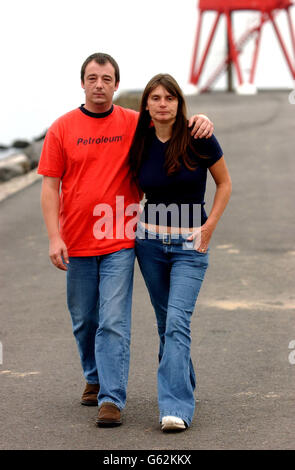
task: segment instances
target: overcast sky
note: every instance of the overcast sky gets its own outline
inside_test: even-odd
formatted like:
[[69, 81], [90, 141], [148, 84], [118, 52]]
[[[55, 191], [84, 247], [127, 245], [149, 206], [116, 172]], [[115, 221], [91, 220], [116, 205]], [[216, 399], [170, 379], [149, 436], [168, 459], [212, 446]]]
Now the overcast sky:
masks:
[[[187, 90], [192, 51], [197, 19], [197, 0], [191, 0], [9, 0], [3, 0], [0, 7], [1, 23], [0, 36], [1, 46], [1, 82], [0, 143], [9, 144], [16, 138], [31, 138], [39, 135], [60, 115], [84, 103], [84, 97], [80, 84], [80, 67], [85, 58], [93, 52], [103, 51], [113, 55], [119, 63], [121, 71], [120, 90], [141, 89], [154, 74], [161, 72], [171, 73], [178, 81], [183, 89]], [[264, 32], [257, 70], [256, 84], [261, 88], [293, 88], [293, 82], [271, 28], [267, 26]], [[222, 22], [206, 68], [206, 73], [223, 58], [225, 30]], [[234, 19], [235, 31], [238, 36], [256, 19], [255, 13], [236, 13]], [[249, 44], [241, 59], [243, 70], [246, 75], [249, 68], [251, 48]], [[284, 14], [280, 14], [279, 23], [290, 46]], [[206, 17], [203, 41], [214, 16], [210, 12]], [[217, 84], [217, 88], [223, 88], [225, 82], [222, 78]]]

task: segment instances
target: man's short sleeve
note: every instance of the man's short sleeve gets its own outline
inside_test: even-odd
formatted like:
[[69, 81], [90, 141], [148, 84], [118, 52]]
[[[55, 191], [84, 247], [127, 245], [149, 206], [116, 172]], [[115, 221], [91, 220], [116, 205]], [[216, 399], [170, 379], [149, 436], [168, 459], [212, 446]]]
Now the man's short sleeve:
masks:
[[65, 168], [65, 164], [63, 150], [60, 136], [59, 136], [54, 128], [57, 126], [52, 126], [48, 131], [45, 138], [43, 146], [37, 171], [37, 173], [45, 176], [56, 177], [60, 177], [64, 174]]

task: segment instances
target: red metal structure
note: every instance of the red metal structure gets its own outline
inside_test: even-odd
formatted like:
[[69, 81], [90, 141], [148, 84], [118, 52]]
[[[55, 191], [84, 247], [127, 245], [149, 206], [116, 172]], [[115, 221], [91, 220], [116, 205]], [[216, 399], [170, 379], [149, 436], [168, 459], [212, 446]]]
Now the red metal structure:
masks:
[[[193, 53], [190, 76], [190, 83], [197, 86], [199, 82], [217, 27], [222, 15], [225, 15], [227, 28], [228, 49], [228, 55], [217, 68], [204, 86], [200, 90], [201, 92], [208, 91], [218, 77], [228, 66], [228, 64], [233, 63], [237, 74], [238, 83], [240, 88], [244, 83], [242, 73], [239, 62], [239, 55], [242, 51], [243, 47], [247, 41], [255, 36], [255, 46], [252, 61], [249, 84], [253, 85], [261, 38], [262, 28], [266, 22], [270, 21], [272, 24], [293, 79], [295, 80], [295, 36], [290, 11], [290, 9], [293, 4], [292, 0], [199, 0], [199, 16]], [[260, 12], [260, 20], [256, 25], [249, 29], [236, 41], [234, 40], [231, 16], [232, 12], [239, 10], [252, 10]], [[197, 66], [197, 61], [203, 17], [206, 11], [216, 11], [216, 17], [205, 47], [205, 50]], [[283, 39], [275, 19], [276, 15], [283, 10], [286, 12], [291, 39], [294, 57], [292, 62]]]

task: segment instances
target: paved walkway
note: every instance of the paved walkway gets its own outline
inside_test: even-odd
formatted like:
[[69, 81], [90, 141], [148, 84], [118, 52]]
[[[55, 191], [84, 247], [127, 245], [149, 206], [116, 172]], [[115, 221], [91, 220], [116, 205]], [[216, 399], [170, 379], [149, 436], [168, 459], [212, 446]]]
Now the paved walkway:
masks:
[[[136, 265], [130, 378], [123, 426], [115, 429], [98, 429], [94, 424], [97, 409], [80, 406], [79, 399], [84, 385], [65, 301], [65, 277], [63, 272], [53, 269], [47, 257], [47, 239], [39, 206], [40, 180], [0, 203], [1, 315], [0, 338], [3, 348], [3, 362], [0, 366], [0, 449], [145, 449], [149, 450], [200, 449], [295, 449], [295, 366], [289, 362], [290, 342], [295, 339], [295, 231], [294, 210], [295, 192], [294, 123], [295, 107], [288, 103], [288, 93], [274, 92], [251, 97], [219, 94], [190, 98], [190, 112], [205, 112], [215, 121], [215, 132], [222, 145], [233, 180], [233, 192], [231, 202], [214, 236], [211, 246], [211, 262], [192, 323], [192, 356], [196, 366], [198, 383], [196, 414], [191, 428], [182, 434], [165, 435], [159, 430], [156, 389], [156, 376], [158, 343], [154, 316], [142, 278]], [[214, 187], [209, 179], [207, 205], [211, 204]]]

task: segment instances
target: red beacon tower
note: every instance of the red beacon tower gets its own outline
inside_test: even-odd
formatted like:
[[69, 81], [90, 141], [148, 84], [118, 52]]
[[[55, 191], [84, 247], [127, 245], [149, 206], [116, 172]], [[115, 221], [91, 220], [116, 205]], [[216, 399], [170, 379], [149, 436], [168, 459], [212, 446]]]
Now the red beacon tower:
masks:
[[[228, 67], [232, 63], [235, 67], [238, 83], [237, 93], [255, 93], [256, 89], [254, 83], [254, 79], [263, 24], [270, 21], [272, 24], [293, 79], [295, 80], [295, 36], [290, 12], [290, 8], [294, 3], [290, 0], [199, 0], [199, 15], [190, 73], [190, 83], [198, 88], [199, 81], [204, 68], [205, 63], [221, 16], [225, 15], [227, 28], [228, 54], [210, 77], [204, 86], [198, 89], [201, 93], [209, 90], [217, 79]], [[231, 15], [234, 11], [240, 11], [242, 10], [250, 10], [260, 12], [260, 19], [254, 26], [250, 28], [239, 38], [235, 41], [233, 34]], [[255, 36], [255, 45], [252, 60], [249, 82], [244, 82], [239, 62], [239, 55], [242, 51], [244, 45]], [[197, 60], [203, 16], [206, 11], [216, 11], [216, 16], [203, 53], [198, 65]], [[278, 26], [275, 19], [276, 15], [283, 10], [286, 12], [294, 56], [292, 62]]]

